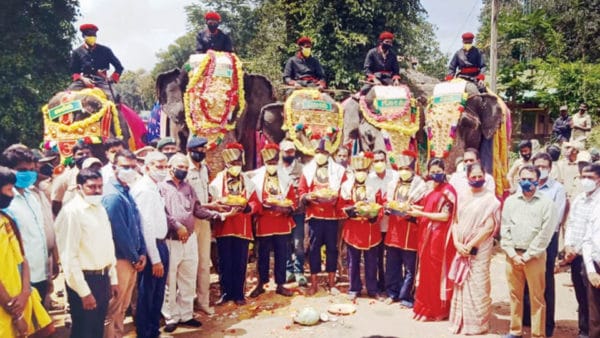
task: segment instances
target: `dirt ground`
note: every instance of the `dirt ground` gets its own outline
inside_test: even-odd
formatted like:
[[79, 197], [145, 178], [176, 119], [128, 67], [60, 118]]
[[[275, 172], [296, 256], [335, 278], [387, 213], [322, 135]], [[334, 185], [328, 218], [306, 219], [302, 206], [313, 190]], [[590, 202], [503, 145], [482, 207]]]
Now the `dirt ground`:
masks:
[[[295, 313], [305, 307], [310, 306], [321, 312], [326, 312], [330, 305], [338, 303], [349, 303], [344, 293], [337, 296], [331, 296], [323, 289], [316, 296], [310, 297], [303, 296], [304, 290], [292, 282], [286, 286], [294, 290], [295, 296], [288, 298], [275, 294], [272, 280], [267, 292], [255, 299], [248, 298], [247, 305], [239, 307], [230, 302], [223, 306], [215, 307], [216, 313], [210, 316], [197, 312], [198, 319], [204, 324], [200, 329], [191, 329], [180, 327], [171, 334], [162, 333], [161, 337], [175, 337], [179, 338], [194, 337], [303, 337], [343, 338], [364, 337], [463, 337], [449, 333], [447, 321], [437, 322], [419, 322], [412, 319], [412, 310], [403, 309], [397, 304], [387, 305], [382, 302], [367, 298], [358, 298], [355, 303], [357, 309], [354, 314], [345, 316], [328, 315], [335, 321], [321, 322], [314, 326], [307, 327], [294, 324], [292, 319]], [[504, 269], [505, 263], [504, 255], [498, 252], [493, 257], [491, 269], [493, 306], [490, 333], [476, 337], [496, 337], [507, 332], [509, 325], [509, 314], [508, 291]], [[556, 274], [556, 326], [554, 338], [576, 337], [577, 333], [577, 305], [569, 273], [564, 269]], [[57, 328], [57, 337], [68, 337], [69, 331], [64, 325], [64, 313], [57, 311], [53, 313]], [[246, 290], [250, 291], [256, 283], [255, 265], [251, 264], [249, 268]], [[218, 293], [217, 276], [212, 275], [211, 300], [216, 300]], [[135, 337], [135, 330], [131, 318], [127, 317], [128, 337]], [[341, 282], [337, 285], [343, 293], [347, 290], [348, 283]], [[529, 337], [529, 328], [526, 328], [525, 337]], [[60, 297], [58, 302], [64, 302], [64, 298]], [[325, 274], [320, 278], [325, 283]]]

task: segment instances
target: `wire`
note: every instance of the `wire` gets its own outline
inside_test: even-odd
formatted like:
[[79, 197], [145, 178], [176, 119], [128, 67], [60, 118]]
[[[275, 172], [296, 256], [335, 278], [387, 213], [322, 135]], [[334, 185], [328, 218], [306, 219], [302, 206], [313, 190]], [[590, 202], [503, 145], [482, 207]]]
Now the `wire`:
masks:
[[458, 40], [459, 37], [462, 33], [464, 29], [476, 8], [478, 4], [482, 0], [475, 0], [473, 5], [468, 15], [465, 20], [464, 20], [462, 25], [458, 31], [457, 32], [454, 39], [451, 41], [455, 41], [451, 43], [454, 44], [454, 42]]

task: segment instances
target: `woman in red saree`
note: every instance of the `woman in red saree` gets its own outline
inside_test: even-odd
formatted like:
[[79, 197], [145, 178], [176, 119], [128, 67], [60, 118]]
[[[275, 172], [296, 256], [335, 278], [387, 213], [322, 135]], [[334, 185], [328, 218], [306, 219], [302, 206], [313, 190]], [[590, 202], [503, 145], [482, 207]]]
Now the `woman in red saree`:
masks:
[[419, 258], [414, 308], [414, 318], [421, 321], [438, 321], [448, 318], [452, 293], [452, 287], [451, 282], [448, 278], [448, 270], [456, 251], [452, 242], [450, 228], [453, 221], [456, 208], [456, 193], [453, 187], [446, 182], [445, 165], [442, 159], [434, 158], [428, 163], [428, 176], [433, 184], [433, 188], [423, 199], [420, 206], [412, 205], [407, 214], [418, 218], [418, 222], [421, 232], [418, 254]]
[[490, 265], [493, 248], [493, 233], [500, 223], [500, 203], [492, 192], [484, 188], [485, 180], [484, 171], [479, 163], [475, 163], [467, 167], [467, 176], [470, 189], [461, 200], [460, 208], [457, 212], [457, 219], [452, 229], [453, 239], [457, 252], [451, 265], [449, 276], [454, 282], [454, 290], [450, 315], [451, 331], [456, 334], [478, 335], [488, 332], [492, 301], [490, 295], [491, 290], [490, 273]]

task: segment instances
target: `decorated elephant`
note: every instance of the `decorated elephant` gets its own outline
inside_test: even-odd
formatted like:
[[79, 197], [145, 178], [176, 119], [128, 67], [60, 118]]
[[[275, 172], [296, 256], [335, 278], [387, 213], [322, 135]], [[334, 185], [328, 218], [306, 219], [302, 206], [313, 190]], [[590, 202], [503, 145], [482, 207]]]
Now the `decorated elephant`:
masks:
[[[242, 95], [237, 99], [240, 104], [229, 109], [231, 113], [224, 115], [222, 134], [215, 139], [215, 133], [197, 135], [209, 138], [211, 145], [207, 154], [207, 161], [212, 171], [216, 173], [223, 165], [219, 150], [223, 148], [226, 144], [235, 140], [243, 144], [245, 149], [245, 169], [254, 168], [256, 159], [256, 129], [261, 107], [275, 101], [273, 86], [268, 79], [262, 75], [241, 73], [240, 65], [234, 65], [230, 68], [238, 72], [232, 76], [240, 80], [238, 85], [243, 89], [238, 91]], [[186, 93], [190, 94], [190, 83], [194, 85], [194, 72], [190, 72], [190, 67], [186, 64], [184, 70], [178, 68], [162, 73], [157, 77], [156, 86], [158, 101], [168, 118], [168, 130], [170, 135], [176, 138], [181, 151], [185, 151], [185, 146], [190, 134], [190, 125], [195, 126], [189, 113], [190, 106], [194, 104], [194, 99], [186, 99]], [[211, 104], [220, 104], [216, 97]], [[235, 56], [231, 56], [232, 60], [238, 60]]]
[[42, 113], [44, 120], [44, 148], [53, 149], [59, 153], [63, 162], [70, 162], [71, 148], [78, 142], [83, 142], [91, 145], [94, 156], [104, 160], [104, 150], [102, 143], [106, 138], [113, 137], [121, 138], [133, 149], [143, 146], [142, 138], [145, 131], [144, 123], [132, 109], [123, 104], [116, 104], [107, 98], [104, 92], [98, 88], [89, 88], [78, 91], [63, 91], [54, 95], [42, 109]]

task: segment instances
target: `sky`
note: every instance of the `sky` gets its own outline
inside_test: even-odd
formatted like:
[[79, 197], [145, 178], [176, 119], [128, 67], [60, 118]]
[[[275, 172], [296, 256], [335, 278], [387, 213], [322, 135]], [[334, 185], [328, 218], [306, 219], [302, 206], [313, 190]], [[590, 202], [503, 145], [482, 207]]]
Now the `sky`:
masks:
[[[186, 33], [186, 19], [184, 6], [200, 1], [182, 0], [80, 0], [80, 16], [75, 24], [77, 28], [83, 23], [94, 23], [99, 27], [98, 38], [98, 43], [106, 45], [110, 47], [126, 69], [134, 71], [143, 68], [150, 71], [157, 61], [156, 54], [159, 50], [164, 50], [179, 37]], [[451, 55], [461, 46], [460, 35], [466, 31], [478, 32], [479, 24], [478, 18], [482, 5], [482, 0], [420, 0], [429, 15], [429, 21], [437, 27], [436, 33], [442, 53]], [[78, 35], [77, 45], [82, 42], [81, 35]]]

